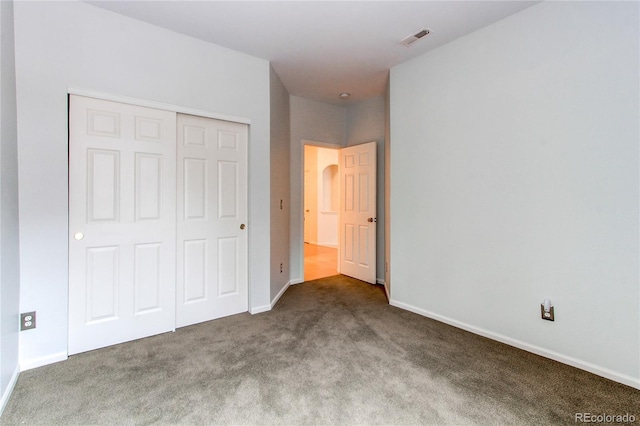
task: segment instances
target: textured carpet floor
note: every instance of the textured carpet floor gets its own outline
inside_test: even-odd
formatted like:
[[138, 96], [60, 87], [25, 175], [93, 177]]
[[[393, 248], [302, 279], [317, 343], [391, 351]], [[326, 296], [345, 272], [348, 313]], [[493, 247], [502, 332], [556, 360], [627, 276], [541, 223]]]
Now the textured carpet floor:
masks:
[[0, 421], [4, 425], [57, 425], [86, 424], [114, 425], [153, 424], [287, 425], [354, 424], [443, 424], [530, 425], [575, 424], [575, 412], [640, 415], [640, 391], [387, 305], [382, 286], [374, 286], [338, 275], [290, 287], [272, 311], [257, 315], [242, 314], [188, 327], [169, 333], [70, 357], [67, 361], [23, 372]]

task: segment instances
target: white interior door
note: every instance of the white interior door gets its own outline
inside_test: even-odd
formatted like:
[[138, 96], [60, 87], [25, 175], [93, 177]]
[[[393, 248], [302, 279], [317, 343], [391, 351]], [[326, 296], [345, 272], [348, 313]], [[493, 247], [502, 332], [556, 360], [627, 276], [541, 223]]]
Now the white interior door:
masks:
[[376, 283], [376, 227], [377, 223], [376, 212], [376, 141], [344, 148], [340, 150], [340, 179], [341, 183], [340, 224], [340, 246], [339, 255], [340, 273], [374, 284]]
[[178, 114], [178, 214], [177, 301], [177, 327], [184, 326], [242, 312], [248, 311], [248, 232], [246, 228], [247, 212], [247, 169], [248, 125], [188, 115]]
[[69, 355], [173, 330], [175, 326], [175, 265], [176, 229], [175, 199], [176, 191], [176, 113], [77, 96], [70, 96], [69, 138]]

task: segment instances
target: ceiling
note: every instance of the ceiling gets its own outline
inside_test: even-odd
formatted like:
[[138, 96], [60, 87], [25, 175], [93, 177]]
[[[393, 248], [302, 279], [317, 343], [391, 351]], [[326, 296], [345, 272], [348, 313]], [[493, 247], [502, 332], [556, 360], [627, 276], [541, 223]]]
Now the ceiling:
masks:
[[[352, 103], [384, 94], [388, 72], [390, 68], [533, 5], [539, 1], [247, 1], [137, 1], [104, 0], [86, 2], [105, 9], [260, 58], [269, 60], [290, 94], [333, 104]], [[400, 40], [425, 28], [432, 32], [409, 47], [398, 44]], [[340, 100], [339, 95], [342, 91], [352, 93], [348, 101]]]

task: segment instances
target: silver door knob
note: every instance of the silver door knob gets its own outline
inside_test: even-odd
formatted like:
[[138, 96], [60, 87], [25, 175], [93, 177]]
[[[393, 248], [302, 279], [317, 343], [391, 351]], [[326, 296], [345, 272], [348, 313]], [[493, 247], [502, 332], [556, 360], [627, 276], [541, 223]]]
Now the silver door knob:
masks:
[[82, 240], [84, 238], [84, 234], [81, 232], [76, 232], [73, 236], [74, 239], [77, 240]]
[[244, 230], [246, 226], [245, 224], [241, 224], [240, 227], [241, 230]]

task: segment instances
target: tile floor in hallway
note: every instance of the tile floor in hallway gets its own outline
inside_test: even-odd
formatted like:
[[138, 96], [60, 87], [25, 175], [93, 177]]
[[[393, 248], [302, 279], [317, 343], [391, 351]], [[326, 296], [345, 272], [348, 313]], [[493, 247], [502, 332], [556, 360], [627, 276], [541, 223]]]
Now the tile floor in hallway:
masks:
[[329, 276], [337, 275], [337, 248], [321, 246], [305, 243], [304, 246], [304, 280], [308, 281]]

